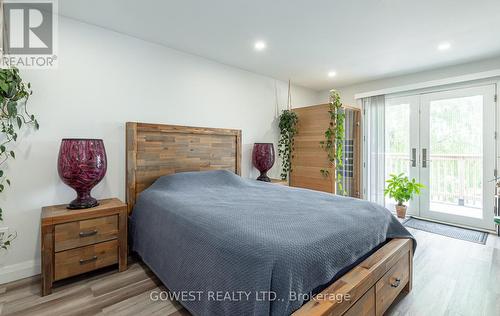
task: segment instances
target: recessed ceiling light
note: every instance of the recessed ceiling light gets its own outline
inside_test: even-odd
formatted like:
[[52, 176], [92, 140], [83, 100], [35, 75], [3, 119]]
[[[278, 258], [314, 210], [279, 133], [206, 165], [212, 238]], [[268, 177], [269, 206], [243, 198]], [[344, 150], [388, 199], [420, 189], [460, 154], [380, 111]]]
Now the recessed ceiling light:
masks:
[[257, 41], [254, 46], [255, 50], [260, 51], [264, 50], [266, 47], [266, 43], [263, 41]]
[[334, 77], [338, 74], [334, 71], [330, 71], [329, 73], [328, 71], [328, 77]]
[[443, 51], [448, 50], [451, 46], [452, 45], [448, 42], [443, 42], [438, 45], [438, 49], [439, 51]]

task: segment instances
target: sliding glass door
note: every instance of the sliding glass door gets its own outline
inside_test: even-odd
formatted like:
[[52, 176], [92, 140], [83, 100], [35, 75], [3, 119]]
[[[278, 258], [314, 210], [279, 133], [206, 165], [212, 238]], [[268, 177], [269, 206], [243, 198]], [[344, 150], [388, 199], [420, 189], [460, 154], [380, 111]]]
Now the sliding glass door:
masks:
[[[493, 202], [495, 159], [495, 84], [477, 87], [458, 89], [398, 98], [388, 98], [386, 102], [385, 131], [385, 173], [387, 178], [392, 173], [404, 173], [422, 183], [426, 186], [420, 197], [409, 203], [410, 214], [434, 220], [486, 229], [493, 229]], [[392, 201], [386, 199], [386, 206], [391, 207]]]

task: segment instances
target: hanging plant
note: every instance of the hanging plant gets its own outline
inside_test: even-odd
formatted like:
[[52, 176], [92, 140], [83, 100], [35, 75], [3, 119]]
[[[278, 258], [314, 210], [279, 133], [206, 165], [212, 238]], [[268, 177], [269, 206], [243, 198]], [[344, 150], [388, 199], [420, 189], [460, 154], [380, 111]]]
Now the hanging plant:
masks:
[[291, 164], [292, 154], [294, 142], [294, 137], [297, 132], [296, 126], [298, 121], [298, 115], [290, 109], [282, 111], [281, 115], [279, 116], [279, 120], [280, 138], [278, 144], [278, 154], [282, 161], [281, 179], [284, 180], [288, 179], [288, 174], [292, 171]]
[[[336, 90], [331, 90], [330, 93], [329, 112], [330, 120], [328, 128], [324, 134], [325, 140], [320, 142], [321, 147], [327, 152], [329, 162], [330, 162], [335, 173], [334, 177], [334, 181], [337, 185], [338, 191], [337, 193], [343, 195], [345, 194], [342, 184], [342, 174], [340, 170], [343, 165], [343, 150], [345, 133], [344, 128], [345, 113], [340, 99], [340, 95]], [[328, 177], [331, 173], [326, 169], [321, 169], [320, 171], [323, 176]]]
[[[8, 147], [18, 140], [18, 133], [24, 125], [31, 125], [38, 129], [39, 125], [33, 114], [29, 114], [26, 105], [29, 98], [32, 93], [30, 83], [24, 82], [20, 76], [18, 68], [2, 68], [0, 71], [0, 128], [1, 134], [0, 139], [0, 193], [4, 191], [6, 185], [11, 185], [10, 179], [6, 177], [3, 166], [8, 160], [15, 158], [15, 152]], [[14, 233], [0, 239], [0, 248], [7, 249], [11, 242], [17, 235]], [[3, 221], [2, 210], [0, 207], [0, 221]]]

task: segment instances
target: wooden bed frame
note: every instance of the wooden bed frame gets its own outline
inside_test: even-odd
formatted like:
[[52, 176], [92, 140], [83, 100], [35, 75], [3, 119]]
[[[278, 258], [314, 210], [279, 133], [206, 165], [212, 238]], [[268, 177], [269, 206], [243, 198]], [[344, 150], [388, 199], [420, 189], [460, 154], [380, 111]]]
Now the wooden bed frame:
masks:
[[[126, 122], [126, 197], [129, 213], [132, 211], [138, 194], [148, 187], [160, 176], [187, 171], [216, 170], [224, 169], [240, 174], [241, 170], [241, 130], [209, 128]], [[379, 249], [316, 296], [293, 314], [297, 316], [306, 315], [344, 315], [348, 316], [369, 315], [383, 315], [401, 291], [410, 292], [412, 287], [413, 261], [413, 241], [409, 239], [393, 239]]]

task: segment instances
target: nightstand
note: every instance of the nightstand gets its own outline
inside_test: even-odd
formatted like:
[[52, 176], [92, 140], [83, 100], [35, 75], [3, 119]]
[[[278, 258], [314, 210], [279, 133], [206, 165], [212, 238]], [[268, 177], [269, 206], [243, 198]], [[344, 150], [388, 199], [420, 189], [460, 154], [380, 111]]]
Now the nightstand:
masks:
[[271, 183], [282, 185], [289, 186], [288, 180], [284, 180], [271, 178]]
[[116, 198], [99, 200], [99, 205], [92, 208], [76, 210], [67, 210], [67, 204], [43, 207], [41, 218], [41, 254], [42, 296], [49, 295], [52, 291], [53, 282], [110, 265], [117, 264], [119, 271], [124, 271], [127, 267], [127, 205]]

